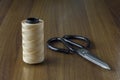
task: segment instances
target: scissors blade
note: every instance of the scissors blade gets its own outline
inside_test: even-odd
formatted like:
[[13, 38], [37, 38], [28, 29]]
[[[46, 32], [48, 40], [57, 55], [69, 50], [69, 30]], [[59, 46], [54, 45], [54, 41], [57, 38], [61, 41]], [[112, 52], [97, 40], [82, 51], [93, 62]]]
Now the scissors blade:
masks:
[[78, 51], [77, 49], [78, 54], [89, 61], [105, 69], [110, 70], [111, 70], [111, 69], [108, 64], [98, 58], [90, 53], [88, 50], [84, 49], [79, 49]]

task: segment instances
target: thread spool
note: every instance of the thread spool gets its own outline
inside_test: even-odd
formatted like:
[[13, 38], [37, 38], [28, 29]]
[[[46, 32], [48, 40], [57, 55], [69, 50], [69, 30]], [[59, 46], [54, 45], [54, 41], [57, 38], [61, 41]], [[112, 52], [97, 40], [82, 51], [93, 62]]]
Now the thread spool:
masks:
[[26, 63], [31, 64], [35, 64], [43, 62], [44, 58], [44, 21], [40, 19], [34, 18], [29, 18], [25, 20], [23, 20], [21, 24], [22, 24], [22, 42], [23, 56], [23, 61]]

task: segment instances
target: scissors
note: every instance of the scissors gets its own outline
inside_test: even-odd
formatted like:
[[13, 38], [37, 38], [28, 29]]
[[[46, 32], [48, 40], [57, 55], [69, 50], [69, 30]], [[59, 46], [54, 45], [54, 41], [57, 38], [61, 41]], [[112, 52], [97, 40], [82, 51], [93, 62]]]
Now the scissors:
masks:
[[[71, 53], [75, 53], [81, 56], [87, 60], [105, 69], [110, 70], [111, 69], [108, 64], [103, 61], [94, 55], [92, 54], [91, 53], [89, 50], [86, 49], [90, 48], [90, 40], [87, 38], [82, 36], [76, 35], [66, 35], [64, 36], [60, 38], [61, 37], [55, 37], [48, 40], [47, 43], [48, 48], [52, 50], [57, 52], [61, 52], [67, 54]], [[67, 48], [62, 48], [56, 47], [54, 46], [55, 42], [57, 44], [59, 42], [63, 43], [63, 45]], [[77, 43], [74, 41], [72, 40], [79, 40], [84, 42], [85, 44], [86, 42], [86, 45], [82, 45]]]

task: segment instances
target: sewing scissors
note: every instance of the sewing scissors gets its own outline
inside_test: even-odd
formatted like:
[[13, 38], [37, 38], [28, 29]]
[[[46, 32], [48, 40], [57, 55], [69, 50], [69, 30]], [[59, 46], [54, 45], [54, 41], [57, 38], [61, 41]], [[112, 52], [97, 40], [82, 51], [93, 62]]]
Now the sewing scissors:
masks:
[[[108, 64], [103, 61], [94, 55], [92, 54], [91, 53], [89, 50], [86, 49], [90, 48], [90, 40], [87, 38], [82, 36], [76, 35], [66, 35], [60, 38], [61, 37], [55, 37], [48, 40], [47, 43], [48, 48], [54, 51], [59, 52], [66, 53], [67, 54], [71, 53], [75, 53], [81, 56], [91, 62], [105, 69], [111, 70], [109, 69], [111, 69]], [[59, 42], [63, 43], [63, 45], [67, 48], [59, 48], [54, 46], [55, 42], [56, 43]], [[84, 45], [79, 44], [72, 40], [79, 40], [84, 42], [85, 43], [87, 44], [83, 46]]]

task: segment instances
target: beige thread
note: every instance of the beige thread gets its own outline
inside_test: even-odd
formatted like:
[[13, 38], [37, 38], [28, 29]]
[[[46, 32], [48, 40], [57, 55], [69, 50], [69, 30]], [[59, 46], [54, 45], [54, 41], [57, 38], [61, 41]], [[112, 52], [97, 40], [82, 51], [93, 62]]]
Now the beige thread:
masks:
[[34, 24], [26, 23], [26, 20], [23, 20], [22, 23], [22, 41], [23, 55], [23, 60], [25, 63], [32, 64], [41, 63], [44, 59], [44, 21], [42, 20], [38, 20], [41, 22]]

